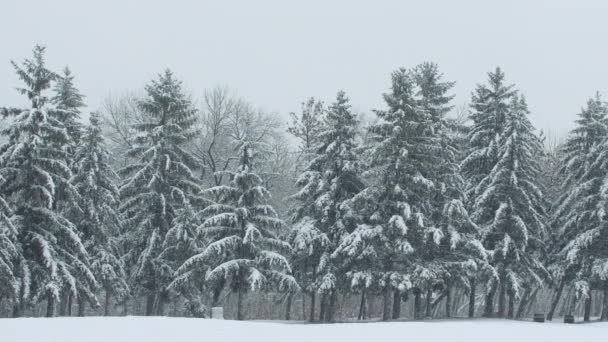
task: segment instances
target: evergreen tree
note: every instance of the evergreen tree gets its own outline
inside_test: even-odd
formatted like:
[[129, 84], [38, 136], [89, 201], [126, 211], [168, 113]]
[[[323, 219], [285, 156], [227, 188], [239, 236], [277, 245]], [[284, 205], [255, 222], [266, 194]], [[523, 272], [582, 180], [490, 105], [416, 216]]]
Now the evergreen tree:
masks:
[[405, 69], [399, 69], [392, 74], [392, 91], [384, 96], [389, 110], [376, 112], [380, 122], [370, 128], [374, 142], [368, 174], [370, 178], [370, 185], [353, 198], [353, 205], [364, 219], [366, 224], [359, 225], [342, 243], [339, 249], [347, 251], [352, 255], [366, 255], [373, 254], [380, 264], [375, 273], [380, 277], [378, 283], [383, 292], [384, 300], [383, 320], [389, 319], [391, 296], [394, 290], [402, 293], [410, 287], [409, 275], [416, 265], [413, 254], [417, 247], [421, 247], [426, 237], [435, 230], [430, 220], [432, 208], [430, 192], [436, 187], [431, 178], [433, 174], [432, 164], [438, 161], [433, 157], [438, 155], [440, 147], [433, 138], [432, 120], [430, 114], [421, 107], [415, 97], [415, 83], [410, 72]]
[[[44, 62], [44, 47], [37, 46], [34, 50], [34, 58], [25, 60], [20, 66], [13, 62], [18, 75], [26, 86], [17, 89], [31, 101], [30, 109], [2, 109], [3, 113], [16, 115], [9, 126], [1, 132], [9, 141], [0, 148], [0, 174], [4, 180], [0, 187], [0, 192], [9, 203], [14, 212], [12, 221], [15, 228], [19, 257], [15, 263], [14, 276], [18, 279], [16, 303], [14, 310], [14, 316], [20, 316], [26, 304], [35, 302], [42, 297], [47, 299], [47, 316], [53, 316], [55, 305], [62, 289], [67, 289], [73, 296], [77, 296], [76, 281], [80, 280], [90, 288], [96, 287], [96, 280], [88, 265], [88, 255], [78, 235], [76, 227], [57, 210], [56, 201], [64, 201], [66, 206], [78, 207], [76, 190], [69, 184], [71, 172], [66, 162], [68, 158], [63, 147], [70, 142], [64, 126], [56, 119], [57, 115], [44, 93], [50, 86], [56, 75], [47, 69]], [[60, 188], [64, 190], [62, 196], [58, 196]]]
[[121, 223], [118, 211], [119, 197], [119, 191], [116, 185], [118, 177], [109, 165], [109, 154], [106, 148], [100, 125], [99, 114], [91, 113], [90, 124], [85, 131], [75, 155], [75, 166], [77, 173], [70, 181], [78, 191], [82, 199], [81, 206], [82, 212], [77, 223], [86, 247], [92, 259], [91, 266], [92, 270], [105, 293], [105, 300], [104, 313], [108, 316], [112, 297], [120, 299], [128, 295], [129, 289], [119, 246], [119, 241], [121, 230]]
[[469, 184], [468, 192], [470, 200], [474, 201], [485, 190], [477, 185], [489, 174], [497, 162], [500, 145], [500, 138], [504, 130], [511, 101], [517, 93], [513, 85], [505, 85], [505, 74], [499, 67], [493, 72], [488, 73], [488, 85], [482, 84], [478, 85], [472, 95], [472, 101], [470, 118], [474, 123], [468, 135], [469, 150], [465, 159], [462, 163], [462, 171]]
[[55, 94], [50, 101], [57, 107], [57, 118], [64, 126], [72, 144], [69, 148], [72, 154], [75, 150], [75, 146], [78, 146], [82, 134], [83, 126], [80, 121], [81, 108], [85, 107], [84, 101], [84, 97], [74, 85], [74, 76], [68, 67], [63, 70], [63, 75], [58, 76], [53, 90]]
[[181, 82], [175, 79], [171, 71], [167, 70], [146, 87], [147, 97], [138, 103], [145, 116], [145, 122], [132, 126], [137, 133], [134, 139], [132, 148], [127, 152], [128, 156], [134, 159], [134, 163], [124, 168], [120, 172], [125, 178], [120, 189], [123, 224], [129, 228], [125, 235], [128, 260], [133, 268], [131, 276], [133, 282], [147, 297], [146, 314], [151, 315], [155, 312], [162, 315], [169, 294], [167, 288], [173, 276], [170, 262], [161, 256], [163, 243], [177, 216], [179, 211], [192, 201], [200, 190], [193, 169], [201, 165], [185, 148], [185, 144], [193, 137], [196, 110], [181, 88]]
[[319, 145], [309, 165], [295, 183], [301, 190], [292, 197], [301, 203], [295, 210], [293, 220], [298, 223], [292, 232], [290, 240], [297, 249], [295, 253], [302, 254], [306, 258], [304, 268], [308, 265], [311, 270], [310, 275], [306, 277], [311, 279], [309, 292], [314, 296], [314, 292], [320, 292], [324, 299], [321, 303], [322, 319], [329, 321], [333, 319], [339, 283], [342, 273], [338, 268], [347, 269], [349, 264], [339, 266], [331, 260], [331, 255], [344, 235], [354, 231], [359, 220], [353, 209], [348, 205], [348, 201], [363, 189], [364, 185], [360, 177], [362, 166], [357, 155], [357, 142], [358, 120], [351, 110], [345, 93], [341, 91], [337, 96], [336, 102], [331, 105], [326, 114], [323, 127], [318, 137]]
[[276, 285], [279, 290], [291, 291], [300, 288], [291, 274], [291, 268], [284, 253], [289, 253], [291, 249], [290, 245], [278, 239], [277, 233], [284, 224], [277, 216], [273, 208], [267, 204], [268, 192], [263, 186], [261, 179], [252, 168], [254, 156], [252, 143], [244, 142], [241, 147], [240, 164], [237, 171], [227, 171], [231, 180], [229, 184], [212, 187], [204, 192], [214, 203], [203, 209], [202, 213], [206, 218], [200, 228], [201, 236], [207, 238], [209, 242], [204, 250], [188, 259], [177, 271], [177, 277], [182, 276], [194, 270], [208, 267], [205, 277], [211, 288], [221, 289], [228, 285], [237, 295], [237, 320], [244, 320], [243, 297], [248, 288], [253, 291]]
[[483, 232], [483, 241], [486, 248], [491, 251], [491, 262], [498, 274], [498, 279], [490, 284], [488, 299], [490, 306], [494, 294], [499, 286], [499, 303], [498, 314], [501, 318], [505, 314], [506, 304], [506, 295], [509, 295], [508, 316], [513, 317], [515, 299], [520, 297], [521, 289], [535, 285], [542, 286], [542, 281], [550, 278], [541, 260], [547, 231], [545, 224], [545, 203], [538, 183], [539, 167], [537, 156], [542, 147], [527, 116], [529, 112], [523, 97], [514, 96], [507, 112], [504, 132], [500, 137], [498, 161], [490, 173], [477, 186], [484, 191], [475, 200], [473, 217], [474, 221], [479, 223]]

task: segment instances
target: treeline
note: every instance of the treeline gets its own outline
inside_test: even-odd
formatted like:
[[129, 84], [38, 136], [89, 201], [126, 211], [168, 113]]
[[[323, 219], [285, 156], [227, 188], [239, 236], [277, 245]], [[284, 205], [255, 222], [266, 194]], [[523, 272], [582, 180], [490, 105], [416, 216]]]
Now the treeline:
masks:
[[0, 310], [11, 316], [49, 315], [124, 314], [210, 316], [212, 307], [224, 306], [234, 319], [291, 318], [326, 321], [377, 318], [388, 319], [463, 316], [523, 318], [534, 308], [552, 318], [556, 313], [571, 314], [581, 305], [586, 322], [595, 313], [608, 320], [608, 217], [608, 106], [597, 94], [580, 112], [575, 127], [563, 142], [549, 141], [532, 126], [526, 99], [498, 67], [473, 92], [469, 107], [455, 111], [451, 91], [455, 82], [446, 81], [434, 62], [393, 71], [382, 109], [375, 110], [371, 121], [352, 110], [348, 96], [341, 90], [330, 105], [311, 97], [285, 128], [278, 116], [262, 111], [224, 87], [209, 89], [197, 105], [169, 69], [147, 84], [144, 96], [126, 95], [107, 99], [99, 112], [90, 113], [87, 125], [81, 118], [86, 104], [68, 67], [60, 75], [46, 68], [43, 47], [35, 47], [32, 58], [12, 64], [23, 85], [16, 89], [30, 101], [27, 108], [0, 107], [3, 140], [0, 152]]

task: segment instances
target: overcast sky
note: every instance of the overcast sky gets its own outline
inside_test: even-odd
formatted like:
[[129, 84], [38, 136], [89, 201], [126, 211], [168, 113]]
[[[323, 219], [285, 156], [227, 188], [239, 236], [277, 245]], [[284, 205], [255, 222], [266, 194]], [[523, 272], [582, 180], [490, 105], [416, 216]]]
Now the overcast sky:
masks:
[[352, 1], [309, 0], [303, 1], [149, 1], [107, 0], [100, 1], [58, 0], [48, 1], [0, 0], [0, 105], [17, 105], [23, 102], [14, 89], [18, 83], [9, 61], [28, 57], [35, 43], [47, 45], [48, 65], [57, 71], [68, 64], [77, 76], [77, 85], [86, 96], [90, 110], [96, 110], [107, 94], [139, 89], [159, 72], [168, 67], [173, 70], [195, 97], [200, 98], [204, 89], [219, 84], [227, 85], [259, 107], [285, 115], [300, 108], [300, 103], [309, 96], [316, 96], [330, 103], [339, 89], [345, 89], [357, 111], [363, 112], [383, 107], [381, 94], [388, 89], [390, 72], [399, 67], [411, 67], [423, 61], [436, 61], [448, 80], [458, 81], [454, 91], [457, 105], [466, 103], [475, 84], [485, 81], [487, 72], [499, 65], [505, 70], [508, 81], [516, 84], [527, 97], [536, 127], [562, 135], [572, 127], [575, 115], [595, 91], [608, 91], [608, 1], [514, 0], [504, 1]]

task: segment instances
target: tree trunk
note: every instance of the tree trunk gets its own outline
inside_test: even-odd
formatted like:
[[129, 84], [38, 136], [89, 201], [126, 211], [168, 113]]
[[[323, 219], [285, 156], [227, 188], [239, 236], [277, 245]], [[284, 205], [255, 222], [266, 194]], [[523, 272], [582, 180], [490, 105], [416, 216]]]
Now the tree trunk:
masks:
[[65, 295], [62, 295], [59, 304], [59, 311], [58, 315], [61, 316], [66, 316], [67, 310], [67, 295], [63, 294]]
[[86, 302], [82, 296], [82, 295], [78, 297], [78, 316], [80, 317], [84, 317], [85, 313], [85, 308]]
[[608, 320], [608, 286], [604, 288], [603, 293], [603, 303], [601, 315], [600, 319], [603, 321], [604, 320]]
[[319, 321], [324, 321], [325, 316], [325, 312], [327, 308], [327, 296], [324, 292], [321, 296], [320, 304]]
[[496, 290], [494, 286], [490, 291], [490, 293], [487, 293], [486, 296], [485, 303], [484, 312], [483, 316], [487, 318], [493, 317], [494, 313], [494, 299]]
[[127, 316], [128, 315], [128, 311], [129, 301], [128, 297], [125, 296], [125, 297], [122, 303], [123, 307], [123, 311], [122, 314], [123, 316]]
[[22, 307], [21, 303], [17, 303], [13, 305], [12, 316], [13, 318], [17, 318], [22, 316]]
[[104, 316], [109, 316], [110, 314], [111, 296], [111, 291], [108, 289], [106, 289], [105, 294], [104, 312]]
[[289, 321], [291, 318], [291, 310], [293, 294], [291, 293], [287, 294], [286, 303], [285, 320]]
[[67, 307], [67, 316], [72, 316], [72, 315], [73, 297], [71, 293], [69, 293], [67, 299], [68, 300]]
[[451, 304], [452, 306], [452, 295], [451, 290], [452, 292], [451, 284], [448, 280], [446, 283], [446, 317], [449, 318], [451, 317], [451, 313], [452, 309]]
[[315, 318], [315, 314], [316, 298], [316, 292], [313, 290], [311, 293], [311, 303], [309, 319], [310, 322], [314, 322]]
[[506, 293], [506, 288], [501, 283], [499, 290], [498, 307], [498, 311], [496, 316], [499, 318], [504, 318], [505, 309]]
[[414, 318], [416, 319], [420, 319], [421, 317], [421, 292], [420, 288], [414, 288]]
[[468, 313], [468, 317], [470, 318], [474, 318], [475, 313], [476, 295], [476, 280], [471, 278], [470, 283], [469, 304]]
[[565, 277], [561, 279], [558, 287], [554, 297], [551, 303], [550, 309], [546, 318], [548, 321], [552, 321], [554, 314], [558, 304], [563, 292], [565, 285]]
[[390, 318], [391, 309], [390, 305], [391, 295], [391, 291], [390, 286], [387, 285], [383, 290], [383, 315], [382, 320], [387, 322]]
[[364, 288], [361, 293], [361, 298], [359, 312], [358, 316], [358, 320], [365, 320], [366, 318], [366, 303], [367, 299], [366, 298], [366, 292]]
[[589, 322], [590, 320], [590, 316], [592, 305], [592, 292], [590, 289], [589, 292], [584, 304], [584, 322]]
[[47, 302], [46, 317], [54, 317], [55, 305], [55, 299], [53, 295], [49, 293], [47, 296]]
[[154, 309], [156, 298], [155, 299], [156, 296], [153, 292], [146, 297], [146, 316], [150, 316], [154, 315]]
[[508, 307], [507, 318], [512, 319], [514, 318], [514, 313], [515, 297], [514, 293], [511, 291], [509, 291], [508, 296]]
[[160, 316], [165, 316], [165, 305], [167, 301], [167, 294], [162, 291], [161, 291], [157, 294], [156, 299], [157, 297], [157, 315]]
[[237, 294], [237, 320], [244, 320], [245, 318], [243, 310], [243, 299], [244, 289], [243, 291], [242, 286], [239, 286]]
[[432, 316], [432, 293], [432, 288], [431, 284], [429, 284], [427, 289], [426, 300], [426, 306], [425, 317], [427, 318], [431, 318]]
[[530, 288], [527, 288], [522, 296], [520, 302], [519, 300], [519, 305], [514, 318], [518, 319], [522, 318], [524, 315], [526, 308], [531, 296], [530, 292]]
[[336, 289], [334, 289], [329, 296], [329, 302], [326, 310], [326, 314], [325, 321], [328, 322], [333, 322], [335, 314], [337, 302], [338, 294]]
[[397, 290], [394, 290], [393, 297], [392, 315], [392, 319], [399, 319], [401, 314], [401, 292]]

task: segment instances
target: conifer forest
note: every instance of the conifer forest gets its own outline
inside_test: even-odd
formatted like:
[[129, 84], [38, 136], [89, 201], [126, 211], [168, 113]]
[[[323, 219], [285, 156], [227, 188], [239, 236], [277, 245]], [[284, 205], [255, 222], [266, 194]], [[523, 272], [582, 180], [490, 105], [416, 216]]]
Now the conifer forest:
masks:
[[608, 104], [600, 94], [590, 93], [569, 133], [558, 139], [533, 126], [527, 98], [508, 71], [497, 67], [480, 76], [464, 107], [453, 101], [455, 81], [444, 75], [440, 65], [430, 61], [386, 71], [386, 92], [377, 94], [384, 104], [366, 113], [352, 108], [350, 94], [336, 88], [334, 98], [302, 98], [301, 110], [282, 116], [262, 110], [227, 87], [211, 87], [196, 99], [171, 69], [161, 70], [132, 93], [108, 97], [99, 108], [90, 109], [78, 83], [85, 75], [49, 68], [47, 60], [55, 47], [36, 45], [29, 56], [14, 56], [12, 63], [0, 66], [15, 72], [20, 83], [13, 85], [25, 104], [0, 102], [0, 317], [111, 316], [167, 316], [211, 318], [218, 307], [226, 319], [331, 322], [366, 320], [410, 320], [489, 317], [528, 320], [539, 313], [554, 321], [570, 315], [581, 321], [608, 320]]

